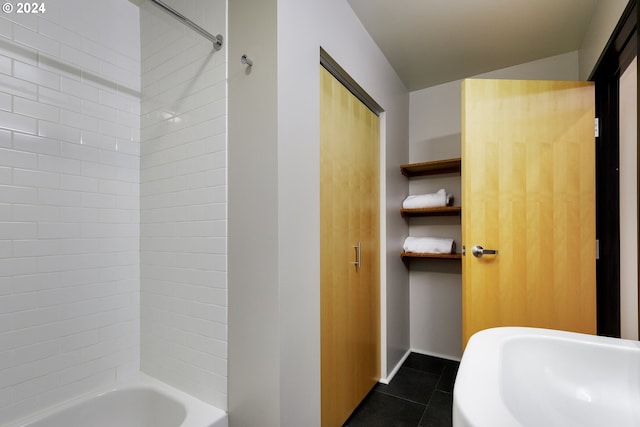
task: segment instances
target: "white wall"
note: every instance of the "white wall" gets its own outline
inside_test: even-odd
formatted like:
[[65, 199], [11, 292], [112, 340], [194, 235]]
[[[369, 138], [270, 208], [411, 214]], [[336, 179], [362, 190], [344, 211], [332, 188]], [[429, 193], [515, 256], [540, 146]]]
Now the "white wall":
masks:
[[[226, 113], [226, 47], [219, 51], [213, 49], [212, 43], [151, 4], [146, 2], [141, 8], [142, 79], [141, 156], [141, 370], [219, 408], [227, 409], [227, 303], [226, 246], [227, 242]], [[208, 2], [199, 0], [186, 3], [174, 2], [173, 7], [185, 16], [200, 20], [213, 35], [226, 32], [226, 6], [223, 0]]]
[[638, 187], [637, 112], [637, 57], [620, 77], [620, 132], [619, 137], [620, 149], [619, 158], [620, 204], [620, 284], [621, 338], [638, 340]]
[[125, 0], [87, 3], [83, 0], [45, 1], [46, 12], [36, 15], [2, 13], [0, 22], [0, 424], [105, 383], [139, 367], [139, 70], [138, 9]]
[[[406, 234], [406, 226], [400, 217], [398, 208], [407, 191], [406, 182], [397, 167], [407, 159], [408, 93], [344, 0], [283, 0], [270, 2], [245, 0], [229, 4], [230, 51], [229, 70], [229, 289], [230, 293], [229, 366], [230, 420], [232, 425], [295, 426], [319, 425], [320, 404], [319, 231], [319, 56], [321, 46], [384, 108], [384, 139], [381, 148], [385, 158], [383, 195], [384, 219], [389, 235], [393, 237], [383, 251], [386, 274], [383, 278], [383, 299], [394, 302], [385, 306], [383, 329], [386, 335], [383, 372], [396, 363], [408, 348], [408, 296], [407, 273], [399, 258], [402, 235]], [[239, 62], [241, 53], [247, 53], [256, 63], [249, 74]], [[248, 238], [252, 244], [243, 246], [242, 263], [234, 258]], [[257, 350], [261, 356], [259, 369], [255, 366]], [[245, 325], [237, 324], [236, 319], [244, 319]], [[235, 214], [242, 215], [236, 224]]]
[[[411, 263], [410, 283], [411, 347], [414, 351], [456, 359], [461, 358], [461, 316], [461, 266], [448, 260], [416, 260]], [[461, 80], [410, 93], [410, 163], [460, 157], [461, 118]], [[578, 52], [573, 52], [475, 76], [480, 78], [578, 80]], [[461, 250], [459, 218], [411, 219], [410, 234], [414, 236], [453, 237]], [[460, 176], [445, 176], [437, 178], [423, 178], [411, 180], [409, 193], [416, 194], [431, 192], [443, 187], [452, 192], [459, 205], [460, 195]]]
[[[280, 423], [280, 357], [281, 353], [280, 314], [284, 310], [279, 301], [278, 261], [277, 114], [277, 81], [276, 0], [235, 0], [229, 3], [229, 54], [228, 77], [229, 103], [228, 137], [229, 193], [229, 236], [228, 249], [229, 299], [229, 424], [238, 427], [258, 425], [269, 427], [285, 426]], [[240, 57], [245, 53], [255, 62], [251, 69], [240, 63]], [[295, 268], [295, 260], [291, 260], [289, 268]]]

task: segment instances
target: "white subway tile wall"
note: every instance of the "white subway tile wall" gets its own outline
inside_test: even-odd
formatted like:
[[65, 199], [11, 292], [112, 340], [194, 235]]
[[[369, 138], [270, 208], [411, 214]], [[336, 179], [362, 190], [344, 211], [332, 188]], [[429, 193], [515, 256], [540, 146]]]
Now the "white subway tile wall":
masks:
[[[227, 283], [226, 260], [227, 217], [226, 144], [226, 47], [219, 51], [213, 50], [213, 44], [148, 3], [141, 7], [142, 88], [141, 155], [141, 367], [143, 371], [222, 409], [227, 409]], [[170, 5], [186, 16], [206, 25], [209, 32], [225, 34], [225, 1], [175, 0]]]
[[0, 18], [0, 424], [115, 379], [119, 375], [138, 370], [140, 362], [140, 181], [140, 29], [138, 8], [127, 1], [57, 0], [44, 2], [45, 10], [37, 14], [1, 13]]

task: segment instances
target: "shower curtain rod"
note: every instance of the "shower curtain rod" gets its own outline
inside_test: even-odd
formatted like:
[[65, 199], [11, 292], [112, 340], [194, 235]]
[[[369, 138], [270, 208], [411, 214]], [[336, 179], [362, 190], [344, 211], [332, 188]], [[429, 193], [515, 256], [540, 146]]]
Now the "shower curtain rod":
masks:
[[212, 42], [215, 50], [220, 50], [222, 46], [223, 36], [219, 34], [215, 36], [210, 33], [177, 11], [160, 0], [149, 0], [154, 4], [169, 14], [173, 16], [198, 33]]

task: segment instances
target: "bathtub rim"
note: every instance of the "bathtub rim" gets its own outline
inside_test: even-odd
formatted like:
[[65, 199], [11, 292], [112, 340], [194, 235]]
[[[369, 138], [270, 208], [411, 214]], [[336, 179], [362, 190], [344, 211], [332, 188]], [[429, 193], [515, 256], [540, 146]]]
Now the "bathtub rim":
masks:
[[19, 419], [13, 420], [1, 427], [26, 427], [51, 415], [81, 404], [93, 398], [114, 392], [135, 389], [151, 389], [166, 397], [177, 401], [185, 407], [186, 415], [181, 425], [176, 427], [228, 427], [228, 416], [227, 412], [210, 404], [206, 403], [187, 393], [142, 372], [138, 371], [127, 375], [109, 384], [96, 388], [65, 401], [42, 409]]
[[[503, 345], [512, 338], [525, 337], [537, 337], [584, 342], [597, 345], [621, 347], [640, 351], [640, 342], [616, 338], [559, 330], [530, 327], [524, 327], [507, 326], [486, 329], [478, 332], [469, 339], [465, 353], [478, 352], [486, 356], [481, 360], [477, 357], [462, 356], [453, 392], [453, 409], [452, 414], [454, 427], [479, 426], [504, 427], [510, 427], [522, 425], [507, 408], [501, 398], [499, 379], [501, 370]], [[478, 398], [478, 394], [473, 392], [471, 385], [481, 383], [491, 389]], [[491, 407], [491, 411], [487, 411], [486, 407]]]

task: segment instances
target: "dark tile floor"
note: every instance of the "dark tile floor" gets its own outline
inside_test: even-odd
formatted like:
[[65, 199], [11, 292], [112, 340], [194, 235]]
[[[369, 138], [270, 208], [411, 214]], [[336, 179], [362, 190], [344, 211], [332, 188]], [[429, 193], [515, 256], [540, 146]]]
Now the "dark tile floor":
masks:
[[451, 418], [453, 395], [453, 387], [459, 363], [458, 362], [415, 353], [411, 353], [388, 385], [378, 383], [366, 397], [347, 421], [343, 427], [449, 427], [453, 424]]

